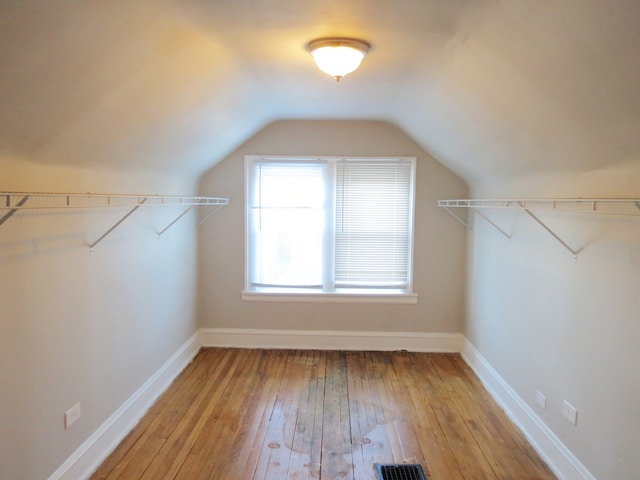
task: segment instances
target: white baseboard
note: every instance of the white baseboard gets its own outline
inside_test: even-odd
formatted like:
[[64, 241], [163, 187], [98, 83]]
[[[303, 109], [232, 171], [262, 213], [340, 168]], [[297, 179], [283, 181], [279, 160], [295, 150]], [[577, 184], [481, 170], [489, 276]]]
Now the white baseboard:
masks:
[[559, 479], [564, 480], [597, 480], [587, 469], [544, 423], [518, 394], [509, 385], [470, 342], [465, 339], [462, 345], [461, 354], [465, 361], [474, 371], [485, 387], [510, 418], [523, 433], [538, 453], [545, 461]]
[[197, 332], [183, 344], [178, 351], [171, 356], [155, 374], [151, 377], [93, 433], [47, 480], [70, 480], [87, 479], [117, 446], [138, 422], [158, 398], [193, 359], [200, 349]]
[[394, 332], [315, 331], [291, 330], [220, 329], [202, 329], [195, 334], [150, 378], [119, 408], [50, 476], [48, 480], [70, 480], [87, 479], [124, 438], [171, 383], [193, 359], [201, 347], [274, 348], [333, 350], [359, 350], [384, 351], [403, 350], [419, 352], [461, 352], [463, 358], [478, 376], [487, 390], [527, 438], [538, 453], [561, 480], [597, 480], [542, 421], [486, 360], [474, 346], [460, 334], [440, 333]]
[[383, 351], [405, 350], [419, 352], [460, 352], [463, 337], [459, 334], [443, 333], [396, 332], [315, 331], [297, 330], [274, 330], [210, 328], [200, 329], [200, 342], [203, 347], [261, 348], [270, 349], [297, 349]]

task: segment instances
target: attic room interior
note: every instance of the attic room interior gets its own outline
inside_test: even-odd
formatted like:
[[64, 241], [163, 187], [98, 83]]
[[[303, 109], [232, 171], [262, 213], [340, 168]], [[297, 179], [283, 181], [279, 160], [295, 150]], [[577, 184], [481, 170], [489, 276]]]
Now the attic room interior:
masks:
[[[640, 3], [635, 0], [512, 0], [348, 0], [341, 2], [274, 0], [134, 0], [126, 2], [20, 0], [0, 3], [0, 480], [50, 480], [162, 478], [385, 479], [381, 464], [421, 464], [428, 479], [481, 478], [640, 479], [640, 295]], [[358, 68], [337, 81], [316, 66], [313, 41], [334, 37], [365, 41], [366, 52]], [[364, 203], [368, 224], [388, 226], [363, 241], [344, 233], [365, 223], [354, 213]], [[304, 260], [304, 275], [288, 271], [293, 258]], [[307, 203], [281, 207], [294, 190]]]

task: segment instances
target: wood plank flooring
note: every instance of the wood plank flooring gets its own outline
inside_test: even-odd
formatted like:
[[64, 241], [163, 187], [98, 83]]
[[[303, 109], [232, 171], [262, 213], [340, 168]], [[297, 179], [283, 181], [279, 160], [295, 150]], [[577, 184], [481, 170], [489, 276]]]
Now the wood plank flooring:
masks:
[[376, 480], [375, 463], [421, 463], [432, 480], [472, 479], [554, 479], [553, 474], [493, 400], [459, 355], [397, 352], [354, 352], [223, 349], [203, 349], [91, 478], [114, 480], [134, 479], [299, 480]]

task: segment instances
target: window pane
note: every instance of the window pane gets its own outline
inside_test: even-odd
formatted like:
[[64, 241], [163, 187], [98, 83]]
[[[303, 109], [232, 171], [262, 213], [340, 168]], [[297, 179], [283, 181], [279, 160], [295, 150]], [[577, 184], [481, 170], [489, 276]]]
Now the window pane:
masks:
[[324, 224], [324, 186], [326, 171], [326, 165], [314, 163], [260, 163], [256, 162], [253, 167], [254, 180], [249, 215], [249, 224], [252, 235], [250, 241], [252, 245], [251, 286], [305, 287], [322, 287], [322, 268]]

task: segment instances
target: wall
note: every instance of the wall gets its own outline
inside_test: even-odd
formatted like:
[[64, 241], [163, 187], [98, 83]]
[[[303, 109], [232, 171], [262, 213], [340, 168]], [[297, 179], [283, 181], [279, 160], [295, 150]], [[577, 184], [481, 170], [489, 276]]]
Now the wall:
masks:
[[[40, 480], [50, 477], [76, 449], [183, 345], [196, 332], [195, 309], [195, 232], [193, 219], [184, 218], [158, 240], [156, 232], [171, 221], [174, 211], [140, 209], [100, 244], [91, 256], [87, 246], [113, 225], [128, 209], [20, 211], [0, 227], [0, 479]], [[36, 166], [25, 161], [0, 158], [0, 191], [98, 192], [190, 194], [193, 190], [192, 182], [136, 173], [127, 173], [59, 167]], [[82, 416], [69, 430], [64, 430], [64, 412], [81, 401]]]
[[[469, 311], [466, 333], [469, 340], [580, 462], [598, 479], [640, 479], [640, 460], [636, 452], [640, 441], [640, 348], [640, 295], [640, 218], [551, 213], [540, 214], [541, 219], [573, 248], [582, 249], [575, 264], [569, 252], [523, 212], [518, 214], [494, 210], [485, 212], [499, 225], [513, 234], [511, 242], [476, 215], [469, 245]], [[480, 186], [472, 195], [479, 198], [542, 197], [638, 197], [637, 187], [640, 183], [640, 166], [636, 163], [601, 171], [547, 176], [536, 176]], [[572, 426], [561, 415], [563, 399], [578, 409], [578, 425]], [[543, 410], [535, 402], [536, 389], [547, 396], [547, 410]]]
[[[224, 209], [216, 219], [224, 228], [206, 224], [199, 230], [199, 282], [198, 301], [200, 325], [206, 328], [227, 328], [285, 330], [392, 331], [401, 332], [460, 332], [465, 314], [465, 234], [434, 202], [439, 198], [466, 196], [467, 188], [464, 182], [431, 157], [398, 129], [388, 123], [365, 121], [282, 121], [268, 126], [203, 175], [199, 189], [201, 195], [216, 193], [231, 198], [232, 204]], [[419, 295], [418, 305], [321, 304], [242, 302], [241, 295], [244, 283], [244, 158], [246, 154], [267, 155], [368, 156], [417, 156], [416, 210], [414, 262], [414, 289]]]

